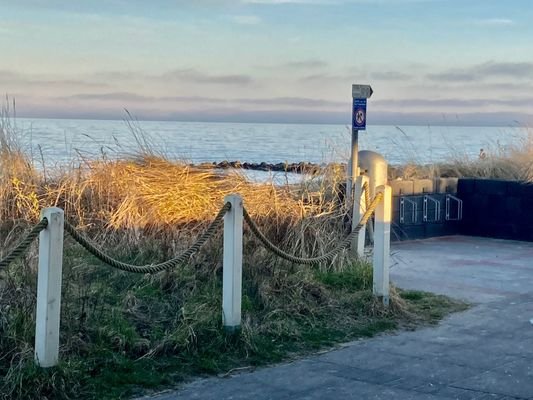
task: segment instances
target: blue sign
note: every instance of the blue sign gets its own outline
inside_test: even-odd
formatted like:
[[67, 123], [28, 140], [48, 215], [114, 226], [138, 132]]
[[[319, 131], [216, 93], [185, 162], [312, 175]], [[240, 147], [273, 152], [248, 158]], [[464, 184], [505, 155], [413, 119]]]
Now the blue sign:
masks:
[[359, 99], [353, 98], [353, 103], [352, 126], [353, 130], [366, 130], [366, 123], [367, 103], [367, 99]]

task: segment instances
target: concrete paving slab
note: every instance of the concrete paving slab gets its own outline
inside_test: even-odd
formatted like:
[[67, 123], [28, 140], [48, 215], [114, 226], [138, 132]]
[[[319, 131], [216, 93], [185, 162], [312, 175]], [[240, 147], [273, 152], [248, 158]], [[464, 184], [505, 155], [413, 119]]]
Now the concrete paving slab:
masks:
[[511, 400], [511, 398], [497, 394], [493, 394], [472, 390], [444, 386], [437, 389], [439, 390], [431, 392], [440, 397], [444, 397], [448, 399], [463, 400]]
[[479, 375], [484, 369], [476, 367], [472, 367], [461, 365], [447, 361], [440, 357], [419, 359], [410, 361], [392, 364], [381, 370], [381, 371], [408, 378], [410, 377], [417, 378], [421, 378], [432, 383], [441, 384], [450, 384], [466, 377]]
[[309, 360], [301, 360], [301, 361], [279, 366], [276, 368], [267, 368], [261, 369], [254, 373], [248, 374], [248, 378], [252, 378], [258, 383], [268, 383], [268, 385], [295, 393], [305, 392], [331, 386], [333, 382], [337, 382], [340, 375], [336, 374], [339, 369], [330, 364], [322, 364]]
[[339, 366], [358, 367], [370, 370], [385, 368], [390, 365], [405, 362], [409, 362], [417, 359], [412, 355], [398, 354], [386, 352], [378, 346], [374, 348], [358, 346], [352, 346], [352, 347], [330, 352], [320, 356], [320, 361], [324, 363], [330, 363]]
[[409, 289], [424, 290], [478, 303], [489, 302], [506, 298], [516, 294], [527, 294], [532, 292], [533, 262], [533, 243], [484, 238], [460, 236], [451, 236], [429, 239], [394, 243], [392, 249], [391, 280], [399, 287]]
[[218, 399], [245, 400], [253, 399], [256, 400], [278, 400], [289, 399], [294, 393], [283, 389], [279, 389], [253, 381], [243, 382], [243, 378], [230, 377], [222, 380], [204, 380], [191, 383], [178, 392], [168, 392], [155, 396], [157, 400], [191, 399], [198, 400], [220, 400]]
[[340, 381], [337, 385], [311, 392], [298, 396], [293, 397], [294, 400], [298, 400], [351, 399], [361, 399], [384, 400], [396, 399], [407, 400], [450, 400], [434, 394], [415, 392], [394, 387], [385, 387], [363, 382], [349, 382], [347, 383]]
[[521, 398], [529, 398], [533, 397], [533, 367], [530, 359], [521, 359], [493, 369], [491, 370], [455, 383], [453, 386], [466, 389], [481, 390], [506, 396]]
[[337, 350], [292, 363], [262, 369], [224, 379], [218, 378], [202, 379], [185, 386], [180, 390], [149, 398], [156, 400], [191, 399], [227, 399], [282, 400], [327, 399], [476, 400], [533, 400], [533, 315], [533, 243], [527, 243], [468, 237], [450, 237], [393, 244], [395, 264], [391, 271], [391, 279], [401, 288], [431, 291], [470, 301], [478, 304], [466, 311], [449, 316], [437, 326], [349, 343]]

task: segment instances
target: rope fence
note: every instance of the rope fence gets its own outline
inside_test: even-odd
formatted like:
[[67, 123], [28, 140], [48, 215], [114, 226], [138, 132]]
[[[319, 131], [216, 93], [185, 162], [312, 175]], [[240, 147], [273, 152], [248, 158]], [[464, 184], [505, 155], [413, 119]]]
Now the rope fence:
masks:
[[365, 227], [369, 219], [372, 215], [380, 201], [382, 200], [383, 194], [379, 193], [370, 204], [357, 225], [353, 228], [351, 233], [344, 238], [334, 249], [318, 257], [308, 258], [297, 257], [287, 253], [272, 243], [260, 230], [260, 229], [247, 212], [245, 208], [243, 210], [244, 219], [247, 223], [251, 231], [269, 251], [270, 251], [281, 258], [297, 264], [310, 265], [318, 264], [332, 260], [341, 252], [351, 245], [352, 241], [359, 233], [362, 228]]
[[[376, 195], [370, 200], [368, 180], [358, 180], [360, 200], [365, 202], [364, 212], [361, 204], [355, 206], [351, 232], [339, 242], [335, 248], [319, 256], [307, 258], [296, 256], [288, 253], [271, 242], [261, 230], [244, 207], [242, 198], [237, 195], [226, 196], [224, 204], [208, 227], [189, 248], [179, 255], [161, 263], [144, 265], [133, 265], [115, 259], [107, 254], [94, 244], [65, 219], [63, 210], [54, 207], [43, 210], [41, 221], [35, 225], [22, 241], [4, 258], [0, 260], [0, 269], [6, 267], [17, 258], [25, 254], [34, 240], [40, 235], [37, 295], [37, 309], [35, 359], [39, 366], [47, 367], [56, 365], [58, 361], [59, 341], [59, 325], [61, 292], [63, 239], [65, 231], [88, 252], [110, 267], [127, 272], [143, 274], [152, 274], [173, 268], [188, 261], [209, 240], [213, 238], [220, 227], [224, 224], [223, 295], [222, 309], [224, 329], [233, 332], [241, 327], [243, 228], [245, 221], [251, 232], [268, 251], [289, 262], [305, 265], [314, 265], [331, 261], [343, 251], [351, 246], [360, 246], [355, 240], [364, 228], [373, 214], [375, 214], [374, 255], [374, 276], [373, 291], [376, 296], [382, 297], [384, 303], [388, 305], [389, 291], [389, 278], [388, 274], [390, 246], [391, 190], [389, 186], [382, 186], [376, 189]], [[361, 215], [357, 225], [353, 226], [355, 217]]]
[[[75, 241], [91, 254], [104, 263], [113, 268], [132, 273], [151, 274], [170, 269], [186, 261], [199, 250], [208, 240], [212, 238], [222, 223], [225, 215], [231, 208], [231, 204], [227, 201], [203, 234], [199, 237], [195, 243], [180, 255], [161, 263], [141, 266], [125, 263], [115, 259], [104, 252], [82, 234], [68, 221], [64, 220], [64, 228]], [[253, 234], [259, 239], [266, 249], [285, 260], [299, 264], [308, 265], [318, 264], [322, 262], [330, 261], [343, 250], [347, 248], [353, 239], [366, 224], [373, 213], [383, 195], [380, 194], [370, 201], [368, 182], [364, 182], [362, 189], [365, 197], [366, 211], [357, 225], [348, 236], [343, 239], [339, 245], [332, 250], [321, 256], [312, 258], [302, 258], [287, 253], [275, 245], [263, 234], [258, 226], [253, 220], [245, 208], [243, 210], [244, 218]], [[5, 258], [0, 260], [0, 269], [6, 267], [12, 262], [24, 254], [42, 230], [46, 229], [48, 221], [46, 217], [36, 224], [23, 240]]]
[[212, 238], [222, 224], [224, 216], [231, 208], [230, 203], [226, 203], [220, 210], [205, 232], [198, 238], [194, 244], [181, 254], [173, 258], [161, 263], [139, 266], [126, 263], [117, 260], [106, 254], [92, 243], [88, 239], [78, 232], [74, 226], [65, 220], [65, 229], [75, 241], [83, 247], [91, 254], [104, 263], [113, 268], [128, 272], [146, 274], [151, 274], [170, 269], [189, 260], [191, 256], [195, 254], [208, 240]]

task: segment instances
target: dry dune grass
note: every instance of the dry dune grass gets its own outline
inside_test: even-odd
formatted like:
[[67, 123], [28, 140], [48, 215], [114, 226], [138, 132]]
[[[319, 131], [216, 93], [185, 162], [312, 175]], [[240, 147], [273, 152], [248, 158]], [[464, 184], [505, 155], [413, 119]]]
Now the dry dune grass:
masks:
[[533, 183], [533, 128], [524, 127], [511, 145], [505, 146], [497, 143], [485, 149], [482, 157], [472, 157], [458, 151], [450, 151], [449, 161], [424, 165], [417, 163], [407, 163], [403, 165], [389, 167], [389, 179], [416, 179], [442, 177], [454, 177], [498, 179], [521, 181], [529, 183]]
[[[344, 178], [342, 172], [334, 167], [324, 169], [319, 176], [305, 178], [297, 185], [277, 185], [272, 182], [260, 183], [252, 182], [239, 172], [198, 169], [180, 161], [172, 161], [151, 151], [147, 140], [141, 139], [139, 131], [133, 131], [139, 146], [135, 153], [129, 153], [127, 157], [112, 160], [108, 158], [74, 160], [70, 166], [45, 170], [36, 168], [34, 160], [20, 145], [16, 129], [4, 118], [4, 125], [0, 127], [0, 221], [4, 230], [38, 220], [40, 211], [44, 207], [57, 206], [63, 208], [69, 221], [82, 228], [86, 228], [102, 240], [117, 232], [133, 232], [137, 246], [142, 244], [141, 236], [180, 231], [190, 231], [191, 239], [215, 217], [222, 205], [225, 196], [234, 193], [240, 194], [249, 213], [261, 224], [265, 232], [291, 248], [300, 247], [299, 252], [305, 254], [335, 243], [336, 236], [328, 234], [332, 230], [342, 234], [344, 209], [339, 204], [336, 189]], [[12, 243], [3, 242], [8, 249]]]
[[29, 208], [34, 209], [38, 202], [37, 195], [38, 177], [28, 157], [24, 152], [19, 144], [15, 135], [13, 135], [14, 128], [11, 124], [11, 120], [4, 115], [9, 111], [4, 109], [0, 114], [0, 221], [2, 220], [29, 216], [32, 220], [36, 215], [29, 215], [24, 211]]
[[108, 202], [112, 204], [109, 217], [109, 225], [113, 227], [140, 228], [178, 224], [188, 224], [212, 219], [222, 206], [224, 197], [232, 193], [238, 193], [243, 196], [246, 207], [255, 215], [261, 217], [277, 214], [288, 216], [294, 216], [298, 203], [290, 189], [276, 187], [271, 184], [252, 184], [236, 172], [222, 175], [214, 171], [200, 170], [182, 163], [169, 161], [161, 157], [142, 157], [135, 161], [120, 161], [95, 165], [82, 184], [85, 190], [93, 191], [107, 191]]
[[456, 157], [449, 167], [455, 169], [457, 176], [505, 179], [533, 183], [533, 130], [526, 128], [523, 136], [519, 138], [512, 145], [506, 146], [497, 145], [492, 149], [488, 150], [485, 157], [473, 160], [463, 157]]
[[10, 154], [2, 158], [2, 165], [22, 164], [23, 168], [3, 168], [1, 179], [2, 194], [0, 202], [3, 212], [2, 220], [20, 220], [35, 221], [42, 207], [58, 206], [64, 208], [68, 217], [76, 220], [81, 224], [91, 223], [118, 229], [161, 228], [173, 224], [186, 225], [211, 220], [221, 208], [225, 196], [234, 193], [240, 194], [250, 214], [259, 218], [282, 216], [291, 220], [307, 215], [333, 209], [334, 196], [326, 196], [324, 185], [319, 180], [291, 186], [276, 186], [272, 182], [258, 184], [248, 180], [238, 172], [221, 173], [211, 170], [197, 169], [186, 164], [152, 156], [139, 156], [132, 160], [106, 161], [93, 161], [89, 164], [46, 179], [31, 167], [31, 163], [21, 162], [27, 157], [22, 153]]

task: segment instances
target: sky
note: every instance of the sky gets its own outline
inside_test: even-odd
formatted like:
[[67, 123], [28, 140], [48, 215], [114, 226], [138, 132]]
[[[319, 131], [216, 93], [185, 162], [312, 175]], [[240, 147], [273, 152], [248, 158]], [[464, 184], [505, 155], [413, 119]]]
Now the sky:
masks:
[[368, 124], [533, 125], [533, 2], [529, 0], [263, 0], [69, 0], [0, 0], [0, 93], [16, 101], [17, 116], [33, 117], [122, 119], [126, 109], [137, 119], [204, 121], [316, 123], [351, 123], [351, 84], [370, 84], [375, 91], [368, 103]]

